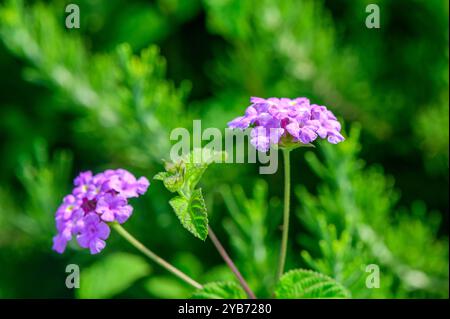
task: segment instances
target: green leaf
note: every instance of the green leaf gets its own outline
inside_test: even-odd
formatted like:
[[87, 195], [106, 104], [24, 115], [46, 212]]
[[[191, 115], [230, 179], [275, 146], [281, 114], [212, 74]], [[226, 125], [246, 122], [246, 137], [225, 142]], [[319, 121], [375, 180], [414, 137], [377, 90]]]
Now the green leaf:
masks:
[[350, 294], [347, 289], [330, 277], [324, 275], [310, 270], [297, 269], [288, 272], [283, 275], [275, 288], [275, 294], [277, 298], [284, 299], [315, 298], [349, 298]]
[[243, 289], [236, 283], [232, 282], [214, 282], [206, 284], [203, 288], [198, 290], [193, 294], [192, 298], [195, 299], [246, 299], [247, 296]]
[[209, 165], [214, 162], [223, 162], [227, 156], [226, 152], [220, 151], [215, 151], [208, 148], [196, 148], [176, 162], [165, 162], [165, 172], [161, 172], [155, 175], [154, 179], [158, 180], [162, 180], [166, 188], [172, 192], [178, 192], [179, 196], [172, 199], [169, 202], [184, 227], [195, 236], [205, 241], [208, 234], [208, 228], [207, 209], [202, 194], [201, 189], [196, 189], [196, 186]]
[[184, 181], [184, 177], [181, 175], [177, 173], [172, 175], [168, 172], [160, 172], [154, 176], [154, 179], [163, 181], [165, 187], [171, 192], [176, 192], [182, 188]]
[[167, 189], [172, 192], [182, 192], [188, 195], [193, 191], [204, 173], [210, 164], [217, 161], [224, 161], [226, 158], [226, 152], [221, 151], [219, 152], [211, 150], [207, 148], [196, 148], [188, 154], [184, 156], [177, 162], [165, 162], [165, 172], [161, 172], [155, 175], [154, 179], [158, 180], [162, 180]]
[[159, 276], [157, 277], [149, 278], [144, 284], [144, 288], [153, 296], [157, 298], [170, 299], [174, 299], [187, 298], [191, 295], [193, 288], [182, 282], [178, 279], [173, 277], [167, 276]]
[[78, 298], [110, 298], [122, 292], [132, 285], [136, 280], [150, 274], [150, 267], [144, 259], [136, 255], [125, 253], [116, 253], [105, 257], [96, 262], [92, 265], [81, 272], [80, 277], [80, 288], [76, 292]]
[[179, 196], [172, 198], [169, 202], [183, 226], [195, 236], [203, 240], [205, 240], [208, 234], [208, 220], [206, 206], [202, 194], [201, 189], [197, 189], [191, 194], [190, 198]]
[[168, 174], [167, 172], [160, 172], [156, 174], [153, 178], [153, 179], [158, 180], [164, 181], [165, 178], [167, 178]]

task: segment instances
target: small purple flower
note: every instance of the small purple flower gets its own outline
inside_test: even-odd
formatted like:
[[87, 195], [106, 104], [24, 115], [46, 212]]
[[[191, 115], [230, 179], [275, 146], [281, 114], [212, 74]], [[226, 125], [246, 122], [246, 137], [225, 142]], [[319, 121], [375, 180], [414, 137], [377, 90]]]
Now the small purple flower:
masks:
[[103, 221], [110, 222], [116, 221], [121, 224], [125, 222], [130, 216], [133, 210], [132, 206], [128, 205], [126, 198], [120, 195], [115, 195], [108, 193], [97, 201], [96, 211], [100, 216]]
[[63, 202], [59, 207], [57, 211], [57, 216], [62, 216], [63, 219], [66, 220], [70, 218], [75, 210], [79, 209], [82, 201], [71, 194], [64, 197]]
[[81, 198], [88, 192], [90, 184], [92, 177], [92, 172], [90, 171], [86, 171], [88, 172], [83, 172], [79, 174], [79, 176], [75, 178], [74, 183], [75, 187], [76, 186], [73, 190], [73, 194], [78, 197]]
[[89, 248], [92, 255], [100, 252], [106, 245], [105, 240], [109, 237], [110, 229], [108, 225], [100, 220], [99, 216], [95, 214], [89, 214], [83, 218], [83, 226], [77, 236], [77, 241], [79, 245], [83, 248]]
[[251, 132], [251, 136], [250, 140], [252, 144], [253, 145], [259, 150], [264, 152], [268, 150], [270, 146], [270, 139], [267, 133], [267, 129], [263, 126], [256, 126]]
[[144, 177], [139, 178], [138, 180], [130, 173], [122, 169], [117, 170], [115, 175], [112, 175], [109, 179], [108, 184], [107, 184], [109, 188], [115, 191], [126, 198], [137, 197], [142, 194], [145, 193], [149, 185], [149, 181]]
[[71, 213], [70, 217], [64, 216], [66, 215], [60, 213], [56, 215], [56, 226], [58, 233], [53, 239], [53, 249], [61, 254], [64, 251], [67, 244], [72, 238], [72, 235], [75, 234], [80, 224], [81, 219], [84, 215], [82, 208], [77, 208]]
[[246, 109], [245, 115], [237, 118], [228, 123], [228, 127], [233, 129], [237, 128], [242, 130], [251, 127], [250, 141], [253, 146], [260, 151], [264, 152], [268, 150], [271, 144], [277, 144], [281, 146], [292, 143], [309, 144], [319, 138], [326, 139], [331, 143], [335, 144], [345, 140], [341, 133], [341, 126], [334, 114], [325, 107], [313, 104], [311, 105], [307, 98], [301, 97], [295, 99], [281, 98], [271, 98], [265, 99], [257, 97], [251, 97], [250, 101], [251, 105]]
[[302, 142], [301, 143], [305, 144], [309, 144], [310, 143], [316, 139], [318, 135], [316, 132], [318, 128], [310, 123], [307, 122], [303, 124], [302, 122], [293, 121], [285, 127], [292, 137], [294, 137], [294, 140], [298, 140]]
[[64, 252], [67, 245], [68, 241], [62, 234], [59, 234], [54, 237], [53, 238], [53, 244], [52, 249], [61, 254]]
[[88, 200], [92, 200], [96, 199], [98, 195], [103, 191], [104, 186], [103, 186], [106, 180], [107, 179], [103, 173], [99, 173], [92, 178], [87, 190], [86, 197]]
[[149, 182], [144, 176], [137, 179], [129, 172], [123, 169], [107, 170], [101, 173], [94, 175], [89, 171], [80, 173], [78, 177], [74, 179], [74, 188], [71, 194], [64, 197], [63, 202], [57, 210], [55, 217], [57, 234], [53, 239], [53, 249], [59, 253], [63, 253], [69, 241], [75, 236], [80, 246], [84, 248], [89, 248], [92, 254], [99, 253], [106, 245], [105, 241], [109, 235], [110, 229], [107, 223], [112, 222], [124, 223], [131, 215], [133, 210], [132, 206], [128, 204], [128, 198], [137, 197], [145, 193], [149, 186]]

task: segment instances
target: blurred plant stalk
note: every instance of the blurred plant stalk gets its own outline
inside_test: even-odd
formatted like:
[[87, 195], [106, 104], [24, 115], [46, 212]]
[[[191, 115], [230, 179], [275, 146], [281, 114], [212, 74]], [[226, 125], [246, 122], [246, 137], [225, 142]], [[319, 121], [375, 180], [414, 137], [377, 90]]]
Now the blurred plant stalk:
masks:
[[203, 287], [202, 285], [178, 269], [157, 255], [145, 246], [127, 231], [118, 223], [111, 224], [112, 228], [116, 230], [120, 235], [141, 252], [150, 259], [170, 272], [190, 285], [197, 289], [202, 289]]
[[235, 275], [241, 285], [247, 294], [250, 300], [251, 299], [256, 299], [255, 295], [237, 268], [232, 260], [229, 256], [211, 228], [212, 227], [208, 227], [208, 233], [211, 240], [218, 251], [224, 260], [227, 265]]

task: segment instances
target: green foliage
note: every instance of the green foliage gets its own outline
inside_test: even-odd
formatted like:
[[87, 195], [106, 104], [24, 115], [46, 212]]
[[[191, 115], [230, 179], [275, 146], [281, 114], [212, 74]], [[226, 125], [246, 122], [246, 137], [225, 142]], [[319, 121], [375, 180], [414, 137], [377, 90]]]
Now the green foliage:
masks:
[[183, 188], [184, 180], [185, 168], [183, 162], [173, 164], [165, 162], [167, 172], [161, 172], [155, 175], [153, 179], [163, 181], [165, 187], [171, 192], [176, 192]]
[[0, 205], [2, 225], [9, 225], [0, 236], [0, 242], [7, 244], [13, 238], [17, 238], [26, 242], [33, 240], [40, 244], [44, 242], [48, 244], [48, 239], [47, 235], [54, 232], [54, 221], [48, 217], [47, 211], [55, 211], [65, 193], [65, 187], [68, 183], [70, 173], [72, 165], [72, 157], [69, 152], [62, 151], [56, 152], [52, 158], [48, 158], [48, 148], [42, 140], [35, 142], [32, 155], [21, 158], [16, 169], [19, 180], [27, 196], [25, 201], [17, 202], [7, 189], [0, 188]]
[[25, 210], [30, 221], [37, 226], [36, 232], [48, 232], [53, 229], [54, 225], [43, 212], [54, 211], [61, 200], [61, 196], [65, 193], [61, 190], [61, 185], [67, 185], [67, 182], [70, 178], [70, 174], [72, 162], [72, 156], [68, 153], [64, 151], [56, 152], [51, 160], [48, 157], [48, 153], [47, 146], [41, 141], [36, 143], [33, 158], [23, 158], [18, 167], [18, 176], [25, 190], [29, 200], [26, 205]]
[[[303, 188], [298, 188], [297, 193], [301, 206], [297, 216], [309, 232], [299, 237], [300, 244], [307, 249], [302, 252], [303, 259], [309, 266], [336, 279], [351, 289], [353, 297], [366, 297], [379, 292], [365, 288], [365, 265], [376, 264], [381, 268], [381, 290], [384, 296], [401, 297], [420, 295], [445, 296], [448, 292], [448, 243], [446, 238], [436, 242], [435, 238], [440, 222], [436, 214], [427, 212], [423, 205], [416, 206], [410, 214], [397, 207], [398, 196], [393, 187], [393, 179], [385, 177], [378, 167], [365, 168], [363, 162], [356, 157], [360, 149], [359, 138], [359, 128], [354, 127], [347, 142], [334, 148], [324, 144], [320, 148], [323, 155], [322, 161], [313, 153], [305, 154], [308, 163], [323, 181], [319, 186], [317, 196], [312, 195]], [[427, 250], [427, 258], [420, 258], [424, 250]]]
[[441, 100], [435, 105], [429, 107], [419, 114], [417, 120], [417, 125], [415, 128], [415, 133], [419, 141], [420, 146], [423, 150], [425, 155], [425, 164], [428, 170], [435, 174], [448, 172], [449, 164], [449, 130], [447, 129], [449, 126], [449, 121], [448, 92], [442, 94]]
[[223, 162], [226, 158], [226, 153], [221, 151], [215, 151], [208, 148], [196, 148], [183, 156], [174, 162], [165, 162], [165, 172], [161, 172], [155, 175], [154, 179], [161, 180], [169, 191], [174, 192], [181, 192], [185, 194], [188, 194], [194, 190], [197, 184], [210, 164], [219, 162]]
[[317, 298], [346, 298], [350, 297], [349, 292], [341, 285], [332, 279], [319, 273], [308, 270], [300, 269], [296, 269], [288, 272], [283, 275], [275, 288], [275, 294], [277, 298], [292, 299]]
[[243, 290], [238, 284], [231, 282], [213, 282], [207, 284], [201, 289], [195, 292], [192, 296], [193, 299], [244, 299], [247, 297], [245, 292]]
[[208, 234], [208, 219], [206, 207], [201, 190], [200, 188], [193, 191], [189, 198], [179, 196], [172, 198], [169, 202], [183, 226], [195, 236], [201, 239], [201, 240], [205, 240]]
[[182, 283], [177, 279], [173, 277], [169, 276], [161, 276], [157, 277], [150, 278], [144, 283], [144, 287], [150, 294], [159, 298], [165, 298], [169, 299], [180, 298], [189, 298], [191, 294], [191, 289]]
[[79, 298], [109, 298], [115, 296], [130, 287], [136, 280], [150, 274], [150, 269], [147, 263], [142, 257], [126, 253], [114, 253], [103, 257], [87, 268], [81, 271], [80, 278], [80, 287], [77, 292]]
[[[231, 188], [225, 184], [221, 186], [220, 191], [230, 216], [226, 217], [223, 224], [229, 236], [231, 244], [237, 258], [239, 268], [257, 295], [269, 297], [274, 281], [278, 243], [273, 241], [275, 229], [275, 226], [278, 222], [281, 207], [272, 201], [268, 206], [268, 184], [262, 180], [257, 180], [254, 184], [251, 197], [248, 197], [241, 186], [236, 185]], [[250, 260], [253, 262], [246, 262]]]
[[207, 239], [208, 231], [208, 219], [206, 205], [202, 193], [201, 188], [195, 188], [207, 168], [211, 163], [224, 160], [226, 155], [224, 152], [216, 152], [207, 148], [201, 149], [196, 148], [173, 163], [167, 161], [165, 165], [166, 171], [155, 175], [154, 179], [163, 181], [165, 187], [172, 192], [178, 192], [179, 196], [174, 197], [169, 202], [183, 226], [195, 236], [203, 240]]
[[0, 8], [0, 33], [5, 44], [16, 54], [27, 60], [30, 64], [27, 75], [28, 80], [45, 85], [54, 90], [63, 97], [62, 106], [74, 105], [80, 109], [81, 115], [75, 126], [81, 138], [87, 137], [103, 143], [97, 143], [96, 148], [100, 145], [106, 147], [104, 151], [110, 156], [117, 156], [116, 160], [122, 162], [133, 161], [136, 166], [146, 167], [153, 162], [158, 162], [169, 150], [168, 129], [176, 124], [171, 118], [176, 118], [187, 90], [186, 85], [177, 90], [173, 84], [165, 80], [166, 62], [159, 54], [159, 49], [153, 46], [143, 50], [139, 56], [134, 56], [128, 43], [118, 46], [116, 50], [109, 54], [90, 54], [79, 36], [64, 31], [51, 9], [39, 3], [30, 10], [24, 7], [22, 1], [8, 1], [7, 5]]
[[[177, 253], [171, 261], [173, 265], [187, 274], [203, 283], [218, 282], [228, 282], [237, 283], [235, 276], [227, 266], [223, 262], [215, 266], [211, 267], [207, 266], [205, 260], [200, 260], [198, 255], [197, 257], [191, 253], [184, 252], [180, 253]], [[143, 284], [143, 288], [149, 293], [151, 298], [190, 298], [196, 291], [193, 287], [165, 273], [160, 275], [154, 274], [147, 280]]]

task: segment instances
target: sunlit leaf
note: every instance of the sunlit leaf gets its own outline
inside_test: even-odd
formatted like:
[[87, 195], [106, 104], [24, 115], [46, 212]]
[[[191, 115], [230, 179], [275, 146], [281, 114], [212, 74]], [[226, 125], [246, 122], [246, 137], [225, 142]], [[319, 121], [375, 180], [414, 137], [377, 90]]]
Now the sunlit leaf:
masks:
[[215, 282], [207, 284], [201, 289], [197, 291], [193, 294], [192, 298], [197, 299], [243, 299], [247, 298], [246, 294], [242, 288], [236, 283], [230, 282]]
[[150, 274], [150, 267], [144, 259], [139, 256], [126, 253], [115, 253], [98, 260], [91, 266], [81, 271], [80, 278], [80, 288], [76, 290], [77, 297], [82, 298], [110, 298], [120, 293], [130, 287], [136, 280]]
[[193, 289], [182, 282], [178, 279], [170, 276], [159, 276], [150, 278], [144, 283], [144, 287], [152, 296], [160, 298], [166, 298], [170, 299], [179, 298], [187, 298], [190, 296]]
[[347, 289], [330, 277], [324, 275], [313, 271], [301, 269], [295, 269], [297, 270], [292, 270], [284, 274], [281, 278], [275, 289], [275, 294], [277, 298], [289, 299], [312, 298], [349, 298], [350, 294]]
[[202, 194], [201, 189], [197, 189], [192, 193], [190, 198], [186, 198], [182, 196], [178, 196], [171, 199], [169, 202], [183, 226], [195, 236], [205, 241], [208, 233], [208, 221], [207, 212], [204, 200]]

